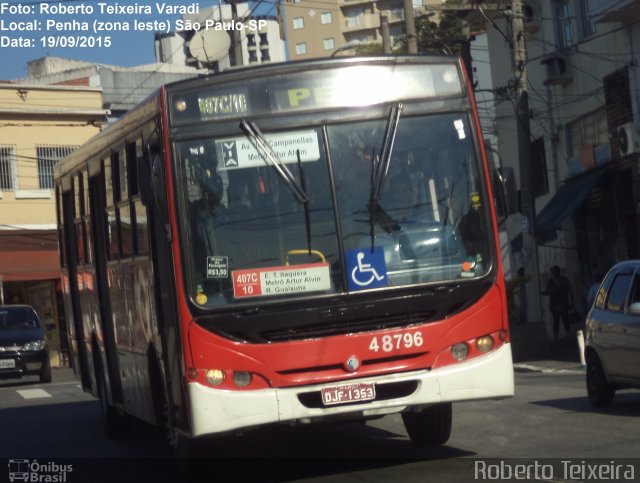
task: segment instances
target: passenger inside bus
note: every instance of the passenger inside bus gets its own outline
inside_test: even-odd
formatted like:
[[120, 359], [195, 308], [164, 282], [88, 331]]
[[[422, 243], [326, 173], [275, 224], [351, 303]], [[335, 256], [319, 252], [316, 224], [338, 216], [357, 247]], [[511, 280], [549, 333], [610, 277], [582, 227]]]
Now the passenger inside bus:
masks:
[[403, 172], [394, 176], [389, 180], [387, 188], [381, 200], [384, 208], [390, 216], [394, 218], [397, 222], [414, 223], [423, 217], [420, 210], [417, 184], [413, 182], [411, 175]]
[[249, 188], [246, 182], [231, 181], [227, 190], [227, 196], [228, 202], [227, 206], [230, 216], [250, 213], [251, 209], [251, 202], [249, 192]]
[[216, 239], [215, 232], [216, 226], [223, 222], [226, 217], [225, 208], [221, 201], [223, 197], [224, 191], [223, 180], [216, 173], [209, 170], [202, 170], [198, 179], [198, 183], [201, 197], [193, 203], [192, 207], [195, 219], [196, 232], [198, 236], [198, 240], [193, 242], [196, 248], [195, 252], [201, 256], [198, 257], [198, 267], [206, 267], [206, 255], [216, 254]]

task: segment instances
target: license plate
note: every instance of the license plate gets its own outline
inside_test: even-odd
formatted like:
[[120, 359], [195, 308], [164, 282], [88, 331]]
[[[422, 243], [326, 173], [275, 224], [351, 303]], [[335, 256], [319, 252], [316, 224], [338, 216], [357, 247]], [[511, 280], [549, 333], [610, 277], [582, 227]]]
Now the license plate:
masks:
[[324, 406], [372, 400], [376, 398], [375, 390], [375, 385], [372, 383], [356, 383], [325, 387], [321, 389], [322, 399]]
[[15, 360], [13, 359], [3, 359], [5, 360], [0, 360], [0, 369], [4, 369], [15, 368]]

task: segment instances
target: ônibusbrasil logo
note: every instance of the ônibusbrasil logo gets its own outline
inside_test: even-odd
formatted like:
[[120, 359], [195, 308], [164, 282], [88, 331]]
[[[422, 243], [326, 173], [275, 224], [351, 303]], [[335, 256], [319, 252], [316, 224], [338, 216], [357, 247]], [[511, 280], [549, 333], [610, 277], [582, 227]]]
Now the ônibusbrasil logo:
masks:
[[9, 459], [8, 465], [9, 477], [9, 482], [58, 483], [63, 483], [67, 482], [67, 475], [73, 471], [73, 465], [69, 464], [61, 464], [49, 461], [45, 462], [38, 462], [38, 460], [22, 459]]

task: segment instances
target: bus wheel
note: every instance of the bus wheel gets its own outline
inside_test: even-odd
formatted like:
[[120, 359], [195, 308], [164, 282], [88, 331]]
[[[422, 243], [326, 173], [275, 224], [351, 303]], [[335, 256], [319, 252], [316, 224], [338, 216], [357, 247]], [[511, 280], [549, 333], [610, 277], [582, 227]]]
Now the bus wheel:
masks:
[[428, 407], [420, 412], [408, 412], [402, 413], [402, 417], [405, 428], [410, 438], [413, 443], [422, 446], [438, 446], [447, 442], [450, 438], [452, 425], [452, 403], [442, 403]]
[[122, 438], [128, 436], [131, 427], [130, 422], [126, 415], [119, 414], [114, 407], [108, 404], [107, 397], [106, 383], [104, 377], [105, 376], [98, 376], [98, 394], [100, 405], [101, 414], [106, 433], [109, 438]]
[[176, 433], [174, 448], [175, 459], [178, 471], [185, 481], [200, 481], [200, 477], [203, 473], [202, 462], [199, 456], [200, 442], [180, 433]]
[[589, 400], [592, 406], [597, 408], [610, 406], [615, 396], [615, 388], [608, 383], [607, 379], [598, 356], [595, 352], [590, 352], [587, 358], [586, 380], [587, 392]]

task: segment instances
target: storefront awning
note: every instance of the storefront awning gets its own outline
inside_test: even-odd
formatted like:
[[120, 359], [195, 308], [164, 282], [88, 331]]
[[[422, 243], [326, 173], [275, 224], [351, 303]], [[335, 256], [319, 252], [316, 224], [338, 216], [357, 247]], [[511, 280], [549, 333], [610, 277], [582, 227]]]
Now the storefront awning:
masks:
[[2, 282], [46, 280], [60, 278], [60, 265], [55, 230], [0, 230], [0, 275]]
[[593, 170], [569, 180], [559, 189], [554, 196], [538, 215], [536, 221], [536, 237], [539, 244], [545, 243], [556, 238], [556, 232], [559, 225], [581, 205], [608, 171], [607, 167]]
[[58, 252], [49, 250], [47, 251], [20, 251], [0, 252], [0, 276], [3, 282], [46, 280], [60, 278], [61, 273]]

